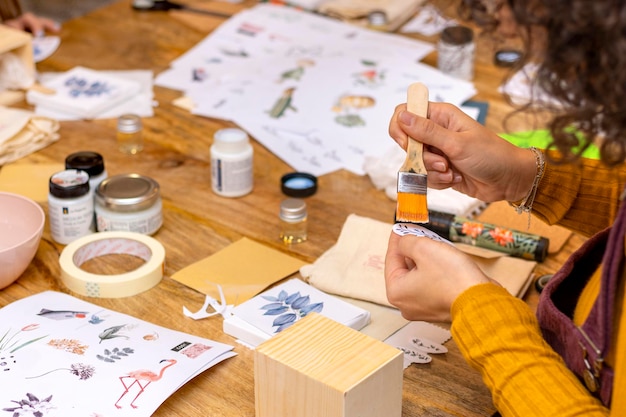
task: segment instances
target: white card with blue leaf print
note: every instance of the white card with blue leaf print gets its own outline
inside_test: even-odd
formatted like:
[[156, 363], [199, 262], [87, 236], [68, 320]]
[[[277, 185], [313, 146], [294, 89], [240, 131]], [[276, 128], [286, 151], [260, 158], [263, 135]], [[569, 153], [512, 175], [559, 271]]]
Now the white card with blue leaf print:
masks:
[[[370, 313], [366, 310], [362, 309], [317, 289], [299, 279], [291, 279], [260, 294], [235, 307], [232, 312], [234, 320], [225, 319], [224, 330], [228, 333], [252, 345], [257, 345], [261, 334], [266, 335], [261, 338], [266, 340], [297, 322], [311, 312], [318, 313], [356, 330], [360, 330], [370, 322]], [[252, 331], [249, 325], [257, 331]], [[225, 323], [230, 320], [229, 325]]]
[[140, 91], [142, 85], [136, 81], [115, 76], [83, 67], [77, 66], [66, 72], [54, 77], [42, 84], [55, 92], [50, 94], [32, 90], [27, 92], [27, 100], [29, 104], [40, 106], [87, 119], [97, 118], [99, 114], [132, 97]]

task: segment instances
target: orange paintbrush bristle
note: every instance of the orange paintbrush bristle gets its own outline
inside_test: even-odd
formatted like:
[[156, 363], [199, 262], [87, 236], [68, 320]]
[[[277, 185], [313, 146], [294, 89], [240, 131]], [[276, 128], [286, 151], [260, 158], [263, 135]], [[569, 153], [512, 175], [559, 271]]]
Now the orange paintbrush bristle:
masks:
[[395, 218], [395, 223], [427, 223], [429, 220], [427, 202], [427, 197], [425, 193], [421, 194], [402, 192], [397, 193], [397, 206]]
[[[408, 139], [406, 160], [398, 172], [397, 193], [397, 206], [395, 219], [396, 223], [406, 222], [411, 223], [428, 223], [427, 192], [427, 173], [423, 161], [423, 144], [409, 137]], [[409, 86], [407, 94], [407, 110], [421, 117], [426, 117], [428, 108], [428, 89], [423, 83], [414, 83]]]

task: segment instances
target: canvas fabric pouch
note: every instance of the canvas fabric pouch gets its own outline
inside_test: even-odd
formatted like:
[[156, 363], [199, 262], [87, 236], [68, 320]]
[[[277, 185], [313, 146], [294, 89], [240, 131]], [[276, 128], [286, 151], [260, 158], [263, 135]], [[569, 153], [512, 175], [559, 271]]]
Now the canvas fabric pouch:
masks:
[[31, 112], [26, 110], [4, 107], [0, 106], [0, 166], [10, 163], [45, 147], [59, 139], [59, 121], [46, 117], [36, 116]]
[[412, 16], [424, 2], [424, 0], [327, 0], [321, 2], [317, 8], [317, 12], [342, 20], [357, 24], [367, 25], [369, 15], [374, 12], [383, 12], [386, 18], [386, 25], [387, 30], [394, 30]]
[[[389, 237], [393, 225], [373, 219], [352, 214], [347, 217], [336, 244], [319, 257], [313, 264], [309, 264], [300, 268], [300, 273], [308, 283], [325, 292], [384, 305], [391, 306], [387, 299], [384, 276], [384, 264]], [[536, 262], [508, 256], [502, 253], [462, 244], [454, 245], [471, 256], [487, 276], [497, 281], [514, 296], [522, 297], [531, 283]], [[434, 262], [447, 262], [444, 258]]]

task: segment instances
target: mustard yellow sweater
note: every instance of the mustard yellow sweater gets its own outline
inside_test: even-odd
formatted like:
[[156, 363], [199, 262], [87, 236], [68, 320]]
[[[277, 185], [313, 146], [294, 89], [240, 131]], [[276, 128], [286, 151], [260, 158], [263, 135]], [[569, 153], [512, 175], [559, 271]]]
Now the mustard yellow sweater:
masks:
[[[503, 416], [535, 417], [606, 416], [626, 416], [626, 321], [621, 318], [625, 304], [624, 289], [626, 280], [624, 276], [620, 282], [615, 315], [612, 346], [607, 362], [615, 372], [611, 410], [607, 409], [591, 394], [543, 339], [534, 312], [522, 301], [512, 296], [504, 289], [492, 284], [474, 286], [461, 294], [452, 306], [452, 334], [461, 351], [470, 364], [480, 371], [493, 396], [494, 404]], [[591, 235], [612, 223], [619, 205], [619, 197], [626, 183], [626, 170], [605, 168], [599, 161], [583, 160], [577, 165], [557, 165], [548, 162], [533, 208], [533, 214], [551, 224], [559, 224], [585, 235]], [[578, 301], [573, 321], [580, 325], [589, 313], [600, 287], [600, 271], [596, 271]]]

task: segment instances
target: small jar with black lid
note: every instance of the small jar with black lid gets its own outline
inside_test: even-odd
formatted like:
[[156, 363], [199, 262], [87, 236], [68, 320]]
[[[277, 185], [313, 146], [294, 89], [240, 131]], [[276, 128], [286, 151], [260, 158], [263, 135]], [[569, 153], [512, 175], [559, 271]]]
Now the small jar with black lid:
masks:
[[97, 231], [128, 231], [151, 235], [155, 233], [161, 226], [163, 221], [162, 212], [162, 203], [159, 184], [151, 178], [137, 174], [120, 174], [108, 178], [101, 182], [96, 191], [96, 203], [95, 208], [97, 227]]
[[48, 206], [48, 214], [52, 238], [57, 242], [63, 244], [69, 244], [76, 239], [94, 232], [94, 200], [90, 191], [89, 176], [86, 171], [70, 169], [55, 173], [50, 178], [49, 183]]
[[91, 193], [93, 194], [102, 180], [107, 179], [107, 173], [102, 155], [96, 152], [90, 151], [80, 151], [68, 155], [65, 160], [65, 169], [75, 169], [82, 170], [88, 173]]

